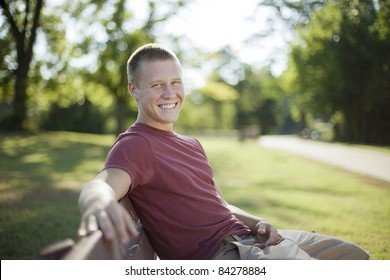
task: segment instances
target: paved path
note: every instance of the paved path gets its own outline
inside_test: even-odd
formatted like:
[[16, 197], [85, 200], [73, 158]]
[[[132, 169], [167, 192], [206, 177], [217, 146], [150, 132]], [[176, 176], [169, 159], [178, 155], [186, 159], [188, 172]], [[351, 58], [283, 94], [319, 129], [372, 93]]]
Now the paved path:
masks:
[[318, 142], [315, 141], [302, 139], [294, 136], [261, 136], [258, 141], [259, 145], [268, 148], [272, 148], [285, 151], [316, 160], [342, 168], [349, 171], [364, 174], [385, 181], [390, 182], [390, 154], [347, 146], [338, 144]]

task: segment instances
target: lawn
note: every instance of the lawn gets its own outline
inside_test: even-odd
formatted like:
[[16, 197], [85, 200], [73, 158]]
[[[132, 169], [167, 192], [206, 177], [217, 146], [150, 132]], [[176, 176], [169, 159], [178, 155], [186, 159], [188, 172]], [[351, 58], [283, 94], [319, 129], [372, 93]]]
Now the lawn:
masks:
[[[325, 165], [281, 152], [261, 148], [253, 141], [239, 142], [231, 138], [199, 137], [215, 170], [215, 177], [226, 200], [230, 203], [242, 208], [247, 211], [266, 218], [278, 228], [312, 230], [322, 233], [334, 235], [357, 243], [370, 252], [372, 259], [390, 259], [390, 184], [359, 175], [350, 173]], [[109, 135], [98, 135], [62, 132], [31, 135], [0, 135], [0, 259], [37, 259], [41, 248], [53, 242], [70, 237], [75, 239], [80, 216], [77, 205], [78, 194], [84, 183], [94, 177], [101, 167], [114, 137]]]

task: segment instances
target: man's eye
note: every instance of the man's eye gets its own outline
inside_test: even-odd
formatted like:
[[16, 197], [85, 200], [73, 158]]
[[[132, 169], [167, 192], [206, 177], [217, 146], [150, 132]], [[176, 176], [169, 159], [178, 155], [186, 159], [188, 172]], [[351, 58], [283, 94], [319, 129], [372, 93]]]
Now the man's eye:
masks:
[[157, 84], [153, 84], [152, 87], [153, 88], [158, 88], [162, 87], [162, 84], [160, 83], [155, 83]]

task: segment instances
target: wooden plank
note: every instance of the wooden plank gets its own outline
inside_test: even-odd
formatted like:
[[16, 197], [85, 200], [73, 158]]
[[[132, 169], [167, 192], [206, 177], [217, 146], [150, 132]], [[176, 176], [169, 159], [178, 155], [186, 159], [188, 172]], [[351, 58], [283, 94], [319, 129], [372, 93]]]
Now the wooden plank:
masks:
[[132, 238], [127, 247], [123, 245], [115, 238], [109, 241], [104, 238], [103, 234], [100, 230], [82, 238], [75, 244], [71, 239], [67, 239], [49, 246], [41, 251], [41, 257], [45, 259], [85, 260], [117, 260], [121, 259], [138, 260], [144, 260], [157, 259], [157, 256], [136, 214], [128, 196], [126, 196], [119, 202], [130, 214], [136, 223], [139, 234], [136, 238]]

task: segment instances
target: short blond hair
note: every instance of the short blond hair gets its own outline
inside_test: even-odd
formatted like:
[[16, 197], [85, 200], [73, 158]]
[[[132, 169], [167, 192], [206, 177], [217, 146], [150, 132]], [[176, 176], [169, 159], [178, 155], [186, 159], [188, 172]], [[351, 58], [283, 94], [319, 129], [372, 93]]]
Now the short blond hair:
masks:
[[135, 51], [130, 57], [127, 62], [127, 74], [129, 83], [135, 83], [138, 77], [140, 64], [158, 60], [168, 60], [170, 59], [175, 60], [181, 65], [176, 55], [169, 49], [163, 46], [154, 43], [150, 43], [142, 46]]

